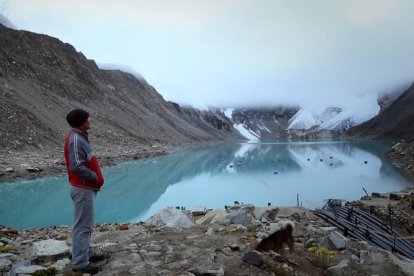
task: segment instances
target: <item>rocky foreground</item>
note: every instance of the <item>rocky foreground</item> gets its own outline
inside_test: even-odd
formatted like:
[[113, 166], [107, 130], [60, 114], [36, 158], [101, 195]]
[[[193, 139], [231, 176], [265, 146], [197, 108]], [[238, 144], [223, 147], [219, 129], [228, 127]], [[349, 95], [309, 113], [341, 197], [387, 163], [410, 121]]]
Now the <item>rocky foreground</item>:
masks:
[[[145, 222], [120, 224], [96, 224], [92, 238], [95, 247], [109, 256], [107, 260], [99, 263], [103, 270], [97, 275], [414, 275], [414, 261], [390, 252], [370, 246], [365, 242], [347, 238], [338, 231], [302, 207], [255, 207], [251, 205], [233, 205], [225, 209], [207, 210], [202, 207], [192, 211], [170, 208], [163, 209]], [[48, 228], [17, 230], [4, 227], [0, 228], [0, 273], [7, 275], [72, 275], [69, 257], [71, 240], [69, 227], [62, 226]], [[280, 228], [284, 220], [292, 220], [296, 224], [293, 233], [295, 240], [295, 257], [286, 249], [281, 252], [257, 252], [252, 249], [257, 242]]]

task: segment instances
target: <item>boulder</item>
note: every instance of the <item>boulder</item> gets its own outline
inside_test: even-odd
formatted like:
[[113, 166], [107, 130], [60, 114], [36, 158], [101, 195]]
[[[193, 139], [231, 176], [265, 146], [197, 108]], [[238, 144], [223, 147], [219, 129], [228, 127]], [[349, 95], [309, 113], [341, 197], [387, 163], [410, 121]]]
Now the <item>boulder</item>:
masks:
[[320, 246], [328, 249], [340, 251], [345, 249], [348, 242], [348, 239], [341, 234], [335, 231], [336, 232], [332, 232], [328, 237], [326, 237], [321, 241]]
[[230, 223], [232, 224], [236, 224], [246, 226], [250, 226], [248, 225], [252, 224], [253, 216], [248, 213], [247, 213], [245, 209], [241, 209], [234, 211], [230, 212], [229, 217], [230, 215]]
[[396, 143], [398, 144], [395, 144], [392, 148], [393, 151], [397, 153], [399, 153], [403, 152], [403, 145], [400, 143]]
[[259, 267], [263, 265], [264, 261], [263, 255], [260, 252], [256, 251], [249, 251], [244, 254], [242, 259], [243, 261], [256, 266]]
[[195, 216], [201, 216], [206, 214], [207, 213], [206, 208], [207, 207], [202, 206], [198, 206], [192, 211], [192, 215]]
[[158, 227], [186, 228], [190, 227], [194, 224], [193, 223], [182, 211], [171, 207], [166, 208], [162, 209], [146, 221], [147, 224], [150, 225]]
[[349, 272], [347, 270], [347, 269], [349, 265], [349, 261], [347, 260], [342, 260], [335, 266], [330, 267], [326, 270], [325, 275], [332, 276], [345, 276], [349, 275]]
[[19, 275], [20, 274], [32, 274], [36, 272], [36, 271], [48, 269], [46, 267], [38, 265], [30, 265], [32, 266], [20, 267], [16, 268], [15, 273], [15, 274]]
[[254, 209], [253, 213], [256, 219], [260, 220], [265, 219], [271, 221], [275, 221], [277, 215], [279, 211], [279, 208], [270, 206], [268, 207], [259, 207]]
[[32, 172], [39, 172], [42, 171], [38, 168], [36, 167], [32, 167], [30, 166], [26, 168], [27, 171]]
[[69, 264], [70, 264], [70, 259], [66, 258], [65, 259], [59, 260], [51, 266], [51, 267], [55, 268], [60, 271], [64, 270], [65, 267]]
[[196, 224], [205, 225], [211, 224], [228, 225], [230, 224], [230, 216], [225, 210], [217, 209], [207, 213], [204, 217], [201, 218], [196, 221]]
[[8, 173], [12, 173], [16, 170], [13, 169], [15, 168], [9, 167], [5, 169], [5, 172]]
[[36, 242], [33, 243], [32, 252], [32, 256], [34, 260], [42, 261], [49, 260], [56, 260], [60, 258], [65, 256], [69, 256], [69, 252], [70, 252], [69, 248], [65, 241], [50, 239], [48, 240], [44, 240]]
[[202, 276], [206, 275], [213, 276], [224, 276], [224, 270], [222, 266], [220, 264], [212, 262], [207, 262], [209, 263], [205, 263], [198, 267], [190, 270], [188, 271], [190, 272], [197, 276]]
[[12, 264], [12, 261], [10, 259], [6, 258], [0, 258], [0, 272], [4, 272], [9, 270]]
[[389, 198], [390, 200], [394, 200], [398, 201], [401, 200], [401, 196], [399, 194], [391, 193], [390, 192]]

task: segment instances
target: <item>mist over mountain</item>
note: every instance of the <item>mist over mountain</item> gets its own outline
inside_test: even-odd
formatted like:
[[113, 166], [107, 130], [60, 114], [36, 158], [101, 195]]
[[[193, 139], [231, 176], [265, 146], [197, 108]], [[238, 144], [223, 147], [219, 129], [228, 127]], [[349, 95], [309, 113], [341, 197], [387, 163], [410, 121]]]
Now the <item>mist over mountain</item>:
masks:
[[94, 61], [88, 59], [71, 45], [49, 36], [25, 31], [18, 31], [0, 25], [0, 144], [3, 150], [11, 149], [18, 150], [45, 150], [59, 148], [69, 128], [65, 119], [66, 114], [74, 107], [83, 108], [90, 112], [93, 124], [92, 135], [96, 147], [103, 151], [123, 151], [145, 145], [162, 145], [177, 146], [197, 142], [216, 141], [238, 137], [238, 133], [225, 121], [213, 114], [199, 114], [200, 117], [190, 117], [175, 104], [165, 101], [157, 91], [143, 79], [137, 79], [134, 75], [117, 70], [100, 70]]
[[366, 122], [352, 129], [347, 134], [360, 137], [381, 138], [399, 138], [410, 139], [414, 137], [414, 84], [413, 84], [393, 102], [387, 107], [377, 116]]

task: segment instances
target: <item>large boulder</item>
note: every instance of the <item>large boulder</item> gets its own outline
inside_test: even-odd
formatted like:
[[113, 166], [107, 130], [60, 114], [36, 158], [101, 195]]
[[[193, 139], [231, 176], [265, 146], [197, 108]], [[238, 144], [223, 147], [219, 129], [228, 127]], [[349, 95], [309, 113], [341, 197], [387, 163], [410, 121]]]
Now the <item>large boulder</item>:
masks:
[[277, 215], [279, 211], [279, 208], [271, 206], [267, 207], [259, 207], [254, 209], [253, 213], [256, 219], [259, 220], [265, 219], [271, 221], [275, 221]]
[[209, 212], [203, 217], [197, 220], [195, 224], [206, 225], [210, 224], [229, 225], [230, 223], [230, 217], [228, 213], [224, 210], [220, 209], [216, 209]]
[[321, 241], [320, 246], [328, 249], [340, 251], [345, 249], [349, 240], [341, 234], [335, 231], [336, 232], [332, 232], [328, 237], [326, 237]]
[[39, 261], [41, 262], [47, 260], [56, 260], [61, 258], [65, 256], [69, 256], [69, 252], [70, 252], [69, 248], [65, 241], [56, 240], [52, 239], [48, 239], [50, 240], [46, 240], [35, 242], [33, 243], [32, 252], [32, 256], [35, 261]]
[[252, 222], [253, 218], [251, 214], [247, 213], [246, 210], [242, 209], [238, 209], [240, 210], [233, 211], [229, 214], [230, 218], [230, 223], [233, 224], [237, 224], [242, 225], [247, 227], [248, 226], [252, 224]]
[[157, 228], [161, 227], [184, 228], [192, 227], [193, 223], [189, 218], [189, 217], [180, 210], [170, 207], [162, 209], [146, 221], [147, 224], [150, 225], [157, 227]]

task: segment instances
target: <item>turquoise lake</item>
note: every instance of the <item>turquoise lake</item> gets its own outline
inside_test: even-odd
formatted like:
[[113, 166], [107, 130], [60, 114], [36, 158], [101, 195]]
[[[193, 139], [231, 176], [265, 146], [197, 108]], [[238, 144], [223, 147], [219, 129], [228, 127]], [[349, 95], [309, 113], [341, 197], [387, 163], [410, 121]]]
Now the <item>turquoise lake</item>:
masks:
[[[308, 208], [321, 207], [329, 197], [350, 200], [358, 199], [365, 194], [363, 188], [370, 192], [379, 192], [398, 191], [412, 184], [388, 160], [377, 157], [380, 153], [390, 149], [390, 144], [368, 141], [342, 142], [303, 142], [219, 144], [189, 148], [164, 156], [150, 159], [130, 161], [114, 166], [104, 168], [105, 184], [97, 196], [95, 213], [96, 223], [113, 222], [135, 222], [146, 219], [162, 208], [169, 206], [184, 206], [189, 210], [201, 205], [210, 208], [222, 208], [236, 201], [265, 207], [269, 202], [277, 206], [295, 206], [298, 193], [301, 197], [301, 203]], [[72, 225], [72, 204], [69, 194], [70, 187], [65, 174], [57, 176], [12, 182], [0, 183], [0, 224], [20, 228], [27, 228], [60, 225]]]

